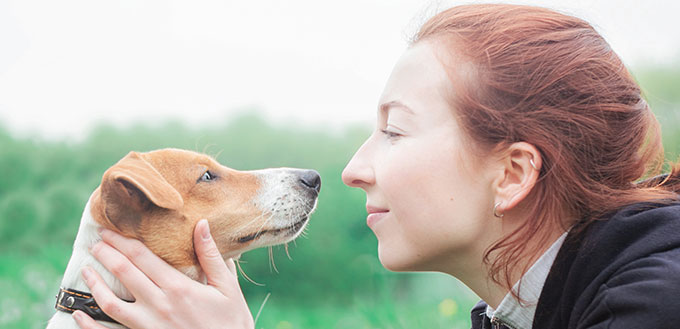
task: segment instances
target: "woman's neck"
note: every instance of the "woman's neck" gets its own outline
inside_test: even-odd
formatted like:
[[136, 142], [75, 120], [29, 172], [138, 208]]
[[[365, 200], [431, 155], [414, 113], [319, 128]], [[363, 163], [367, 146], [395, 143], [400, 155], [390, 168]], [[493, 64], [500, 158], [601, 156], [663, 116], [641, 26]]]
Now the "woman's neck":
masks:
[[[485, 244], [480, 244], [480, 248], [471, 252], [464, 256], [458, 255], [452, 255], [446, 264], [450, 265], [443, 267], [440, 271], [457, 278], [467, 286], [492, 308], [496, 308], [510, 291], [513, 287], [500, 284], [494, 281], [491, 275], [491, 266], [498, 257], [498, 252], [493, 252], [490, 254], [487, 262], [483, 262], [486, 251], [497, 241], [502, 237], [499, 236], [492, 241], [489, 241]], [[539, 241], [533, 240], [527, 241], [527, 250], [535, 251], [533, 253], [521, 256], [519, 261], [510, 268], [509, 282], [513, 285], [522, 278], [525, 273], [540, 257], [564, 232], [562, 229], [555, 229], [548, 233], [545, 244], [537, 245]], [[503, 272], [499, 278], [503, 279]]]

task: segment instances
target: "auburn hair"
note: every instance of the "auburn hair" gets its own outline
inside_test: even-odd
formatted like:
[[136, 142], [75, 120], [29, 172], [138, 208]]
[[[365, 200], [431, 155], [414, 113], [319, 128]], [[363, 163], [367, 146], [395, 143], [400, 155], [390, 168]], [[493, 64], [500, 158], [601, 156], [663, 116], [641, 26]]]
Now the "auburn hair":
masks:
[[[490, 265], [492, 280], [508, 288], [512, 288], [511, 272], [523, 263], [522, 274], [528, 269], [527, 258], [535, 260], [540, 248], [550, 243], [550, 228], [560, 224], [565, 229], [578, 222], [590, 223], [626, 205], [641, 202], [677, 202], [680, 166], [671, 164], [671, 174], [639, 184], [639, 179], [659, 174], [663, 170], [664, 155], [658, 122], [641, 94], [640, 88], [622, 62], [609, 45], [588, 23], [580, 19], [543, 8], [521, 5], [483, 4], [457, 6], [439, 13], [427, 21], [414, 36], [412, 45], [426, 40], [436, 47], [447, 70], [454, 88], [451, 104], [462, 126], [475, 148], [487, 151], [498, 150], [515, 142], [526, 142], [535, 146], [541, 154], [543, 164], [538, 181], [523, 203], [526, 214], [526, 224], [505, 236], [486, 251], [484, 261], [489, 263], [491, 252], [496, 253]], [[462, 62], [472, 69], [466, 75], [456, 71]], [[446, 65], [449, 59], [455, 59], [457, 65]], [[536, 244], [527, 244], [528, 239], [538, 239]]]

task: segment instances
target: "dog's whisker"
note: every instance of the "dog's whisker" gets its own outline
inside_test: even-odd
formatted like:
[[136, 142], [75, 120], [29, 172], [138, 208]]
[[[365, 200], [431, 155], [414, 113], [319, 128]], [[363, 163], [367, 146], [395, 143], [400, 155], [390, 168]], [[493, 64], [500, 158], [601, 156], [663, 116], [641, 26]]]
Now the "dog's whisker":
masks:
[[306, 238], [308, 238], [307, 233], [308, 235], [307, 229], [308, 231], [308, 226], [305, 226], [300, 233], [300, 236]]
[[238, 234], [247, 229], [248, 229], [249, 225], [255, 222], [259, 219], [265, 216], [267, 213], [268, 212], [264, 211], [262, 213], [251, 220], [247, 223], [243, 224], [240, 229], [235, 230], [235, 233]]
[[206, 154], [209, 152], [207, 152], [210, 147], [215, 146], [217, 145], [214, 143], [209, 143], [205, 145], [202, 153]]
[[260, 218], [264, 216], [267, 213], [263, 211], [260, 215], [256, 216], [251, 220], [248, 222], [241, 225], [241, 227], [233, 231], [237, 234], [240, 233], [244, 230], [251, 224], [256, 221]]
[[284, 246], [286, 254], [288, 258], [288, 259], [292, 261], [292, 258], [289, 252], [289, 244], [287, 243], [286, 242]]
[[[270, 217], [263, 223], [258, 231], [258, 232], [262, 230], [263, 227], [267, 224], [269, 220], [271, 220], [276, 213], [277, 212], [283, 208], [283, 203], [282, 203], [276, 207], [272, 207], [270, 211], [269, 210]], [[258, 217], [258, 219], [265, 215], [266, 213], [267, 215], [267, 211], [263, 211], [262, 215]], [[255, 221], [254, 219], [251, 223]]]
[[201, 139], [206, 136], [202, 135], [196, 138], [194, 147], [193, 151], [198, 152], [199, 152], [199, 143], [200, 139]]
[[242, 267], [241, 264], [242, 261], [238, 260], [236, 260], [236, 264], [239, 272], [245, 279], [254, 284], [258, 286], [264, 286], [266, 285], [256, 282], [249, 277], [245, 272]]
[[[278, 274], [279, 272], [276, 266], [274, 259], [273, 251], [273, 247], [271, 246], [270, 245], [268, 249], [269, 255], [269, 257], [270, 263], [276, 273]], [[271, 268], [270, 269], [271, 271]]]
[[268, 224], [270, 220], [274, 217], [275, 213], [273, 211], [270, 216], [265, 220], [257, 231], [258, 236], [262, 231], [264, 227]]
[[[269, 213], [266, 211], [262, 211], [262, 213], [254, 218], [252, 220], [245, 224], [239, 229], [235, 231], [236, 235], [247, 229], [250, 225], [251, 224], [255, 222], [259, 219], [263, 217]], [[259, 234], [262, 230], [262, 229], [267, 222], [272, 219], [276, 210], [279, 210], [277, 209], [272, 209], [275, 210], [270, 213], [269, 212], [270, 217], [266, 219], [257, 232]]]
[[256, 316], [254, 320], [255, 325], [257, 325], [258, 320], [261, 313], [265, 305], [271, 294], [272, 293], [268, 293], [265, 298], [260, 307]]
[[221, 149], [215, 156], [213, 156], [214, 159], [218, 159], [220, 155], [221, 155], [224, 150], [225, 149]]

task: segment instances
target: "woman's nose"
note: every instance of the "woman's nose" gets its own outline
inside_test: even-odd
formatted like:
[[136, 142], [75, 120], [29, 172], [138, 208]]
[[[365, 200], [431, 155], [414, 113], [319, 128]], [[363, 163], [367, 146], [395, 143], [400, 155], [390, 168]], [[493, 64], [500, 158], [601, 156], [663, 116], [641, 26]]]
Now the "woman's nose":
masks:
[[373, 169], [362, 155], [362, 149], [360, 149], [349, 162], [342, 173], [342, 180], [345, 185], [352, 187], [363, 188], [368, 185], [373, 185], [375, 181]]

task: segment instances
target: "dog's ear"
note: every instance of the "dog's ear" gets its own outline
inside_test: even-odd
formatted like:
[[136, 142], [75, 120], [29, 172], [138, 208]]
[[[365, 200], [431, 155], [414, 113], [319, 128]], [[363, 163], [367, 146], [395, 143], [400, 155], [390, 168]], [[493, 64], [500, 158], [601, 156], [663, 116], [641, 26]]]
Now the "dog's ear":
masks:
[[177, 190], [165, 180], [163, 176], [148, 162], [139, 154], [135, 152], [131, 152], [116, 164], [107, 170], [103, 177], [100, 191], [106, 217], [112, 224], [122, 231], [126, 228], [136, 228], [139, 223], [142, 214], [157, 208], [173, 210], [181, 209], [183, 205], [183, 199]]

